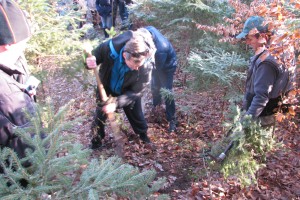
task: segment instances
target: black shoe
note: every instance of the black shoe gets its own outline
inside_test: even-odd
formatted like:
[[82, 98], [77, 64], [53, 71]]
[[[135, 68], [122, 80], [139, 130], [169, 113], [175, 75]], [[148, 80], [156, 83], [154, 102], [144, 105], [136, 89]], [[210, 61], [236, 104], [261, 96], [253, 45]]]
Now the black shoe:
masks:
[[150, 143], [151, 143], [150, 139], [149, 138], [146, 134], [147, 133], [143, 133], [141, 134], [140, 135], [140, 139], [144, 142], [142, 143], [147, 143], [145, 144]]
[[99, 148], [102, 147], [102, 142], [100, 137], [94, 137], [93, 139], [92, 137], [91, 144], [90, 148], [94, 150]]
[[174, 122], [173, 120], [169, 122], [169, 126], [168, 131], [169, 133], [174, 132], [178, 131], [177, 130], [176, 125], [177, 127], [175, 120]]

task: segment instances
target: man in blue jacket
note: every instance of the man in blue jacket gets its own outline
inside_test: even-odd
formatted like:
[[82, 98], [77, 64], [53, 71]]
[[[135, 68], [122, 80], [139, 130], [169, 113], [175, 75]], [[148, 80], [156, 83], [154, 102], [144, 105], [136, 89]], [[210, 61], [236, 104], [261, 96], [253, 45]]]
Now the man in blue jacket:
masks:
[[[172, 45], [167, 38], [164, 37], [155, 27], [151, 26], [147, 26], [146, 29], [151, 33], [156, 48], [155, 59], [155, 67], [152, 72], [151, 88], [153, 100], [153, 106], [156, 107], [162, 103], [162, 97], [160, 91], [161, 88], [164, 88], [172, 92], [173, 88], [173, 79], [177, 66], [177, 60], [176, 53]], [[166, 117], [169, 123], [168, 132], [176, 132], [176, 123], [177, 125], [175, 114], [175, 104], [174, 97], [170, 99], [165, 99], [166, 113]]]

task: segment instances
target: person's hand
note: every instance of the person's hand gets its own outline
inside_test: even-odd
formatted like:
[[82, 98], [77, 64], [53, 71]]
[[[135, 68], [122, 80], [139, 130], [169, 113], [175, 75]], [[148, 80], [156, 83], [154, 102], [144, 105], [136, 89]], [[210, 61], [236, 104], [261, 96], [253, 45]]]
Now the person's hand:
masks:
[[108, 104], [107, 104], [102, 108], [103, 112], [107, 113], [106, 114], [115, 112], [116, 108], [117, 108], [117, 104], [115, 103], [110, 103]]
[[27, 89], [26, 89], [28, 93], [31, 97], [35, 95], [36, 95], [36, 88], [35, 87], [30, 85]]
[[86, 63], [87, 69], [93, 69], [97, 67], [96, 58], [95, 56], [91, 56], [86, 58]]

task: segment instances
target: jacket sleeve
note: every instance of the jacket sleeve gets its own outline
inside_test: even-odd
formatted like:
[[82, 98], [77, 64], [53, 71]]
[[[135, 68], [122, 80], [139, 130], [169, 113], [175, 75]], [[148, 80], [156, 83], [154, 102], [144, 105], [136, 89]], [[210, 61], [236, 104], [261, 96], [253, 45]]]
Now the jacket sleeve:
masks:
[[257, 69], [255, 73], [254, 84], [254, 95], [251, 103], [249, 108], [246, 113], [246, 114], [250, 115], [254, 118], [256, 118], [260, 115], [267, 104], [270, 98], [270, 94], [273, 88], [275, 81], [276, 81], [277, 73], [276, 68], [271, 65], [263, 63], [257, 68]]
[[96, 58], [96, 62], [98, 66], [100, 64], [106, 62], [107, 62], [108, 59], [110, 59], [110, 52], [108, 42], [107, 40], [106, 42], [104, 42], [99, 45], [92, 51], [92, 56], [93, 54]]

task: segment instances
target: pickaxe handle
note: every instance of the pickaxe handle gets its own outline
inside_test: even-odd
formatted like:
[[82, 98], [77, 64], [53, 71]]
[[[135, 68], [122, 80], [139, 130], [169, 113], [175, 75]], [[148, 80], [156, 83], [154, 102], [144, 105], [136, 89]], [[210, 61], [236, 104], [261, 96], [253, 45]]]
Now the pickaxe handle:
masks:
[[[118, 141], [123, 138], [122, 137], [120, 133], [120, 130], [118, 124], [116, 123], [116, 119], [114, 113], [108, 113], [107, 116], [111, 125], [112, 131], [113, 129], [113, 134], [115, 138], [116, 141]], [[102, 101], [105, 102], [108, 100], [108, 97], [105, 90], [103, 85], [97, 72], [97, 69], [95, 68], [93, 69], [97, 82], [97, 84], [100, 96]]]
[[[120, 130], [119, 126], [116, 121], [116, 119], [114, 113], [108, 113], [107, 116], [112, 129], [113, 135], [116, 142], [116, 146], [115, 150], [117, 155], [121, 157], [123, 157], [124, 154], [123, 153], [124, 142], [121, 133], [120, 135]], [[102, 101], [104, 102], [108, 100], [108, 97], [105, 90], [103, 85], [98, 74], [97, 69], [98, 68], [94, 68], [93, 70], [97, 81], [97, 84], [100, 96]], [[91, 52], [86, 52], [89, 58], [90, 57], [92, 56]]]

